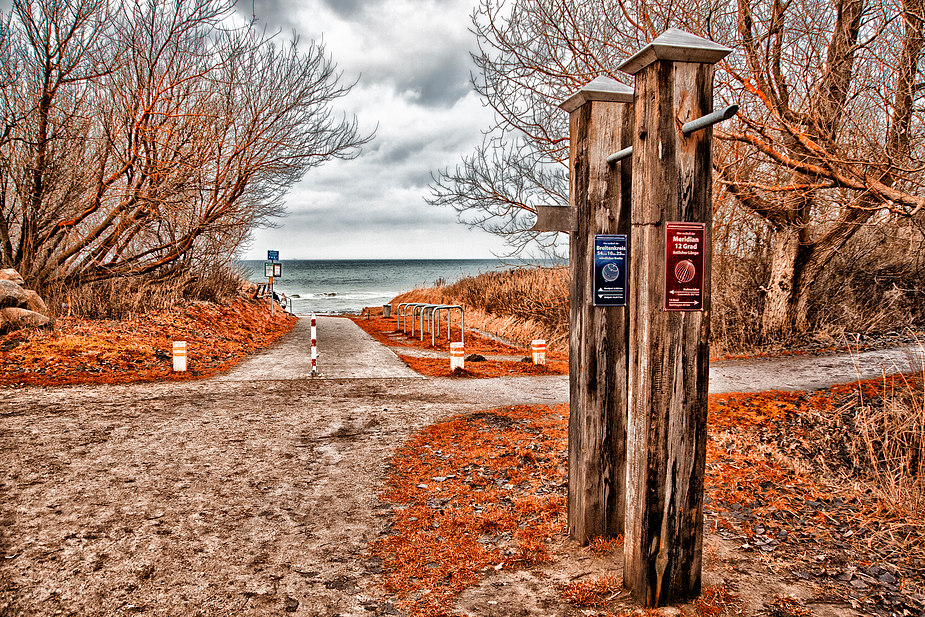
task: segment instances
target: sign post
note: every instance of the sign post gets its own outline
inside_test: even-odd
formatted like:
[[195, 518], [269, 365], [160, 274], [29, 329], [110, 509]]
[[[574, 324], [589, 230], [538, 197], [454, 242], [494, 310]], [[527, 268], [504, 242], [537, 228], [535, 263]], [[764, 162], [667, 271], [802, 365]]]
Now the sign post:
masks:
[[626, 234], [597, 234], [594, 238], [594, 306], [626, 306], [627, 284], [628, 247]]
[[606, 77], [597, 77], [559, 106], [569, 113], [570, 150], [569, 163], [570, 172], [569, 207], [539, 210], [538, 227], [551, 227], [570, 232], [570, 353], [569, 360], [570, 402], [568, 462], [568, 527], [570, 536], [584, 545], [596, 536], [613, 537], [624, 533], [627, 391], [627, 309], [626, 266], [628, 249], [631, 161], [611, 166], [606, 160], [606, 154], [630, 145], [633, 119], [633, 89]]
[[712, 131], [708, 126], [685, 134], [681, 126], [712, 111], [714, 65], [732, 51], [706, 39], [673, 29], [662, 34], [618, 68], [635, 76], [636, 97], [633, 136], [632, 218], [629, 287], [629, 417], [627, 431], [628, 470], [626, 479], [627, 503], [623, 580], [636, 600], [653, 607], [686, 600], [701, 592], [704, 469], [705, 465], [710, 314], [710, 277], [712, 204], [711, 153]]
[[269, 299], [271, 310], [271, 317], [274, 316], [275, 303], [275, 299], [273, 291], [274, 278], [281, 277], [282, 269], [282, 264], [276, 262], [279, 258], [279, 252], [274, 250], [268, 250], [267, 255], [268, 263], [265, 263], [265, 275], [268, 280]]
[[665, 227], [665, 311], [703, 310], [704, 292], [704, 257], [706, 224], [700, 223], [666, 222]]

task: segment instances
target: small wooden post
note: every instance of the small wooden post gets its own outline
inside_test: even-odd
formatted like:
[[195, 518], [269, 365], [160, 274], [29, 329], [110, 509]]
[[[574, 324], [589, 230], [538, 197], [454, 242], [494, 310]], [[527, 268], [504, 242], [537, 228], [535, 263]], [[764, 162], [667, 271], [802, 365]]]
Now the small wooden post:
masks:
[[570, 214], [561, 218], [570, 223], [570, 404], [568, 470], [568, 525], [570, 536], [584, 545], [596, 536], [613, 537], [623, 533], [625, 516], [626, 413], [627, 377], [627, 310], [625, 306], [595, 306], [595, 234], [629, 234], [630, 161], [609, 167], [605, 157], [630, 144], [633, 116], [633, 89], [607, 77], [597, 77], [560, 105], [570, 116]]
[[711, 201], [711, 128], [683, 136], [682, 124], [712, 111], [714, 64], [732, 51], [705, 39], [672, 29], [658, 37], [619, 67], [622, 71], [635, 75], [636, 95], [633, 140], [632, 217], [630, 290], [628, 465], [624, 582], [636, 600], [655, 607], [686, 600], [700, 593], [702, 556], [704, 467], [705, 463], [710, 315]]

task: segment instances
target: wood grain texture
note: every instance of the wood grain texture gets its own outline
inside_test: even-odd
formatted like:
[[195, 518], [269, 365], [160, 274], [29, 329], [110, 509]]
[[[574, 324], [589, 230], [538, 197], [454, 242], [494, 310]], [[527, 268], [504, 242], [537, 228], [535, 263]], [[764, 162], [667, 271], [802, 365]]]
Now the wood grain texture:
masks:
[[627, 309], [623, 307], [595, 307], [593, 293], [594, 234], [629, 233], [629, 218], [631, 161], [608, 167], [605, 158], [628, 144], [633, 115], [631, 103], [591, 100], [570, 113], [570, 204], [576, 215], [576, 228], [570, 236], [570, 411], [569, 428], [568, 525], [570, 535], [583, 545], [596, 536], [613, 537], [623, 533], [625, 512], [625, 449], [627, 370]]
[[536, 222], [530, 231], [539, 231], [543, 232], [556, 231], [573, 232], [576, 228], [576, 217], [574, 208], [570, 206], [541, 206], [536, 206]]
[[[636, 74], [636, 100], [630, 278], [629, 389], [627, 441], [628, 459], [624, 582], [637, 600], [653, 607], [686, 600], [700, 593], [703, 519], [703, 481], [706, 441], [711, 241], [711, 129], [683, 137], [680, 125], [712, 110], [713, 65], [683, 62], [655, 61]], [[665, 225], [666, 221], [706, 222], [704, 257], [704, 311], [665, 312]]]

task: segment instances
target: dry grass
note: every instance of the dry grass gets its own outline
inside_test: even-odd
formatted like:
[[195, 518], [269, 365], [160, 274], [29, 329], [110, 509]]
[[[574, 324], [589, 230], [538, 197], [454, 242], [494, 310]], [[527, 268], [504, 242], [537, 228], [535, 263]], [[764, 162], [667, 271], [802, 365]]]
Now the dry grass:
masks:
[[910, 520], [925, 521], [925, 365], [912, 375], [903, 375], [883, 379], [876, 390], [859, 387], [854, 419], [855, 430], [850, 433], [853, 439], [848, 445], [860, 469], [866, 471], [864, 480], [872, 490], [893, 509], [908, 516]]
[[202, 272], [178, 271], [158, 275], [116, 278], [98, 282], [65, 287], [53, 286], [39, 291], [51, 311], [58, 317], [76, 317], [95, 319], [131, 320], [150, 311], [166, 311], [193, 301], [225, 303], [237, 297], [244, 283], [242, 273], [231, 266], [216, 266]]
[[448, 606], [460, 591], [474, 584], [488, 571], [523, 568], [548, 561], [551, 557], [545, 545], [551, 536], [561, 532], [565, 519], [565, 501], [561, 488], [567, 427], [565, 407], [516, 406], [463, 415], [427, 428], [395, 453], [383, 498], [395, 505], [389, 532], [370, 547], [386, 568], [385, 588], [396, 597], [398, 605], [415, 617], [431, 617], [448, 614]]
[[[121, 321], [72, 317], [59, 318], [53, 328], [40, 330], [16, 330], [0, 336], [0, 386], [92, 384], [191, 379], [205, 377], [226, 370], [257, 350], [264, 348], [292, 329], [296, 318], [277, 310], [272, 318], [266, 302], [239, 298], [224, 304], [193, 302], [167, 310], [150, 310], [142, 316]], [[188, 371], [175, 373], [172, 369], [172, 344], [175, 339], [188, 341]]]
[[[872, 232], [862, 234], [831, 267], [840, 275], [821, 277], [811, 296], [809, 314], [811, 331], [793, 340], [761, 341], [760, 322], [768, 266], [767, 257], [756, 245], [741, 255], [717, 250], [713, 264], [711, 335], [711, 353], [716, 358], [767, 353], [780, 354], [785, 347], [807, 344], [815, 350], [828, 344], [840, 344], [847, 332], [875, 333], [907, 328], [925, 322], [925, 271], [910, 251], [900, 250], [895, 241], [875, 240]], [[545, 339], [550, 350], [566, 353], [568, 348], [569, 278], [567, 267], [552, 268], [526, 268], [486, 273], [445, 286], [413, 290], [397, 297], [391, 302], [425, 302], [465, 305], [467, 326], [524, 346], [534, 339]], [[881, 248], [881, 253], [868, 250], [869, 242]]]
[[726, 587], [714, 585], [712, 586], [705, 586], [702, 590], [701, 595], [694, 601], [694, 605], [699, 615], [703, 617], [719, 617], [722, 615], [742, 615], [740, 608], [741, 600], [736, 594], [729, 591]]
[[399, 358], [419, 374], [436, 377], [475, 378], [490, 378], [528, 375], [532, 376], [555, 375], [563, 375], [568, 374], [568, 363], [564, 361], [549, 361], [544, 365], [535, 365], [531, 362], [492, 360], [477, 362], [470, 361], [465, 363], [465, 367], [461, 369], [450, 370], [448, 360], [441, 358], [427, 358], [411, 356], [398, 353]]
[[574, 581], [565, 586], [562, 590], [562, 598], [574, 606], [583, 607], [595, 607], [604, 606], [620, 593], [622, 589], [622, 581], [614, 575], [606, 576], [585, 581]]
[[[735, 539], [743, 554], [761, 554], [756, 559], [773, 559], [777, 566], [813, 579], [835, 598], [849, 599], [855, 587], [838, 576], [849, 570], [876, 567], [895, 576], [897, 590], [921, 587], [925, 520], [891, 512], [879, 493], [848, 489], [843, 478], [817, 466], [817, 461], [841, 458], [842, 451], [819, 437], [825, 433], [843, 442], [850, 430], [832, 432], [846, 401], [862, 392], [868, 399], [878, 390], [875, 383], [852, 383], [817, 392], [772, 392], [710, 396], [706, 484], [707, 532]], [[567, 407], [505, 408], [465, 415], [426, 429], [395, 455], [384, 499], [394, 504], [389, 534], [374, 545], [374, 552], [382, 558], [388, 589], [412, 615], [448, 615], [454, 596], [495, 569], [520, 568], [552, 557], [543, 545], [551, 535], [564, 532]], [[561, 597], [579, 607], [594, 607], [598, 614], [627, 615], [619, 581], [608, 578], [583, 577], [559, 589]], [[692, 607], [694, 615], [717, 617], [743, 614], [743, 601], [723, 586], [707, 586]], [[791, 617], [809, 614], [801, 602], [786, 596], [766, 596], [768, 614]], [[583, 551], [604, 556], [618, 551], [620, 540], [597, 539]], [[875, 587], [863, 609], [879, 606]], [[893, 379], [897, 389], [904, 378]]]
[[568, 345], [568, 268], [554, 268], [524, 268], [484, 273], [474, 277], [463, 279], [451, 285], [425, 289], [416, 289], [396, 297], [391, 303], [420, 302], [460, 304], [466, 307], [466, 322], [468, 326], [526, 347], [535, 339], [545, 339], [549, 351], [566, 352]]

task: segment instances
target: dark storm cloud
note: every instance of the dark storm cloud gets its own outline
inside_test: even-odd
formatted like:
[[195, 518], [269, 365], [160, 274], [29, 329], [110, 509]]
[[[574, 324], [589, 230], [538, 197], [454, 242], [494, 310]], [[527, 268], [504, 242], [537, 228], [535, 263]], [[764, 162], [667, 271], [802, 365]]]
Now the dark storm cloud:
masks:
[[434, 230], [444, 229], [449, 224], [454, 224], [455, 214], [445, 209], [419, 207], [415, 204], [396, 204], [387, 206], [359, 200], [353, 209], [346, 210], [340, 205], [320, 205], [309, 211], [292, 212], [281, 222], [285, 225], [297, 228], [310, 228], [319, 233], [336, 233], [351, 232], [366, 228], [375, 229], [380, 232], [395, 229], [413, 228], [419, 230], [427, 229]]
[[409, 93], [412, 100], [417, 104], [428, 107], [450, 107], [471, 90], [469, 78], [471, 68], [468, 48], [463, 44], [442, 48], [424, 58], [416, 57], [408, 58], [408, 62], [385, 69], [385, 78], [394, 81], [397, 90]]
[[377, 4], [368, 0], [321, 0], [321, 4], [327, 7], [338, 16], [349, 19], [358, 16], [363, 10], [368, 8], [370, 4]]
[[258, 24], [265, 26], [270, 31], [280, 30], [287, 35], [294, 31], [298, 34], [304, 34], [300, 32], [301, 26], [297, 20], [297, 10], [303, 3], [299, 0], [235, 0], [235, 8], [241, 16], [247, 19], [256, 18]]
[[[470, 91], [469, 74], [472, 67], [469, 55], [470, 36], [459, 20], [449, 21], [441, 18], [440, 4], [423, 1], [417, 11], [408, 12], [407, 5], [400, 10], [395, 3], [384, 0], [235, 0], [238, 13], [247, 19], [254, 15], [259, 23], [271, 30], [281, 30], [285, 35], [293, 31], [304, 39], [324, 40], [338, 65], [352, 75], [360, 77], [361, 84], [373, 86], [382, 84], [391, 87], [416, 104], [427, 107], [450, 107]], [[432, 19], [421, 16], [430, 11], [438, 11]]]

